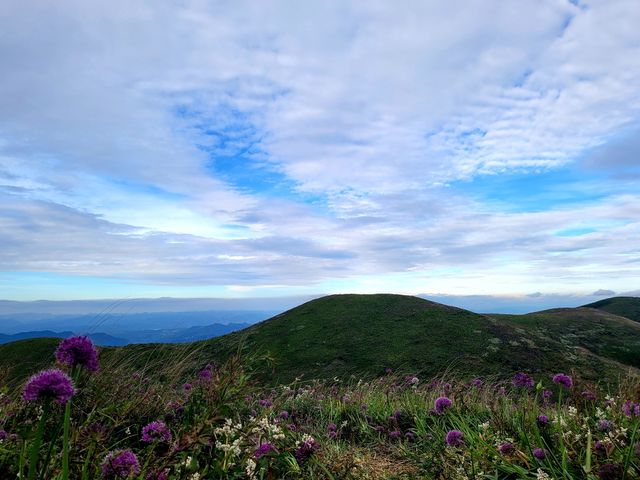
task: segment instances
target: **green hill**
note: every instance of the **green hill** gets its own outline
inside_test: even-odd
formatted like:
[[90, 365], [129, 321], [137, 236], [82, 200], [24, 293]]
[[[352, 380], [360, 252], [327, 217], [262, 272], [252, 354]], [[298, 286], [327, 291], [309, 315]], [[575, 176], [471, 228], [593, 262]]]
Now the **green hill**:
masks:
[[[549, 373], [572, 371], [589, 379], [613, 380], [621, 373], [640, 366], [640, 324], [603, 311], [589, 308], [551, 310], [527, 315], [483, 315], [409, 296], [381, 294], [377, 295], [333, 295], [311, 301], [244, 330], [206, 341], [183, 345], [139, 345], [102, 349], [102, 361], [106, 368], [126, 368], [130, 371], [143, 369], [172, 377], [168, 372], [195, 370], [208, 361], [223, 360], [239, 350], [248, 355], [270, 355], [273, 363], [261, 362], [256, 365], [258, 375], [271, 383], [292, 381], [296, 378], [371, 377], [382, 374], [387, 368], [425, 378], [448, 372], [468, 378], [493, 375], [506, 377], [518, 371]], [[0, 367], [15, 364], [10, 378], [17, 379], [48, 362], [55, 347], [55, 341], [38, 339], [0, 346]]]
[[640, 297], [614, 297], [602, 300], [584, 306], [584, 307], [598, 309], [617, 315], [628, 318], [637, 322], [640, 322]]

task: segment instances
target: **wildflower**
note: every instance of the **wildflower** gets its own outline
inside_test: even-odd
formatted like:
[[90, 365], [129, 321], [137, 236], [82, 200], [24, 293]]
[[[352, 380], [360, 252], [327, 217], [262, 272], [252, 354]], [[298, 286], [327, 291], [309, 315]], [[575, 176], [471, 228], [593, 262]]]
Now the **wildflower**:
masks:
[[542, 470], [543, 469], [538, 468], [536, 474], [536, 480], [550, 480], [551, 478], [547, 473]]
[[471, 382], [472, 386], [476, 387], [480, 387], [483, 385], [483, 381], [480, 378], [476, 378]]
[[259, 402], [258, 402], [261, 407], [266, 408], [272, 406], [272, 401], [269, 399], [260, 399]]
[[610, 420], [602, 419], [598, 421], [597, 426], [598, 430], [605, 432], [610, 430], [612, 428], [613, 424]]
[[183, 384], [182, 389], [185, 393], [187, 393], [191, 391], [193, 387], [192, 384], [188, 383], [184, 383], [186, 384]]
[[542, 392], [542, 396], [545, 401], [545, 402], [552, 398], [553, 394], [553, 392], [549, 390], [543, 390]]
[[535, 383], [532, 377], [525, 373], [516, 373], [512, 380], [512, 383], [515, 387], [532, 388], [534, 387]]
[[130, 449], [109, 452], [105, 457], [101, 465], [102, 477], [106, 479], [126, 479], [131, 477], [140, 473], [140, 466], [137, 457]]
[[58, 362], [73, 368], [79, 366], [95, 372], [98, 368], [98, 353], [94, 344], [87, 336], [76, 336], [62, 340], [56, 349], [55, 356]]
[[388, 435], [391, 440], [396, 440], [400, 438], [401, 436], [401, 432], [398, 430], [392, 430], [394, 431], [390, 431]]
[[278, 416], [279, 416], [280, 419], [288, 419], [289, 417], [290, 416], [288, 411], [281, 411]]
[[169, 443], [172, 439], [172, 435], [170, 430], [164, 422], [160, 421], [154, 421], [145, 426], [142, 431], [142, 441], [150, 443], [156, 442], [156, 441]]
[[602, 480], [616, 480], [622, 478], [622, 470], [621, 466], [612, 463], [603, 464], [598, 470], [597, 473], [598, 478]]
[[508, 442], [504, 442], [499, 446], [498, 451], [503, 455], [507, 455], [514, 452], [515, 451], [515, 447], [512, 443], [507, 441]]
[[298, 461], [300, 463], [304, 461], [311, 456], [314, 452], [320, 448], [320, 446], [312, 436], [305, 434], [302, 439], [303, 440], [296, 443], [297, 448], [294, 452], [294, 456]]
[[40, 372], [32, 376], [28, 381], [23, 391], [23, 398], [27, 401], [35, 401], [52, 399], [59, 404], [66, 404], [75, 393], [75, 391], [70, 377], [59, 369], [48, 369]]
[[416, 441], [415, 440], [415, 436], [413, 432], [406, 432], [405, 435], [405, 439], [410, 442]]
[[150, 472], [145, 478], [145, 480], [168, 480], [169, 469], [165, 469], [163, 470]]
[[446, 444], [451, 447], [461, 447], [464, 443], [464, 435], [461, 431], [457, 430], [451, 430], [446, 434], [445, 439]]
[[247, 476], [247, 477], [252, 478], [254, 477], [256, 467], [256, 463], [253, 459], [249, 458], [248, 460], [247, 458], [245, 472]]
[[212, 376], [212, 371], [213, 367], [211, 364], [207, 364], [198, 374], [199, 378], [205, 381], [211, 380], [213, 375]]
[[596, 399], [596, 395], [592, 391], [586, 390], [588, 391], [583, 391], [581, 394], [581, 396], [587, 400], [591, 401], [595, 401]]
[[1, 443], [8, 438], [9, 435], [8, 434], [4, 429], [0, 429], [0, 443]]
[[419, 382], [419, 381], [418, 377], [414, 376], [412, 376], [408, 378], [408, 383], [412, 386], [417, 386]]
[[271, 452], [277, 452], [276, 447], [272, 444], [267, 442], [260, 445], [256, 450], [254, 454], [255, 459], [259, 459], [264, 456], [270, 453]]
[[569, 389], [573, 386], [573, 382], [571, 377], [567, 375], [560, 373], [553, 376], [552, 381], [557, 384], [560, 385], [564, 386], [565, 388]]
[[541, 460], [545, 458], [546, 456], [546, 450], [542, 448], [535, 448], [532, 453], [535, 458], [539, 460]]
[[547, 415], [542, 414], [537, 417], [537, 421], [540, 426], [545, 426], [549, 423], [549, 419]]
[[449, 398], [445, 397], [440, 397], [435, 400], [434, 404], [435, 410], [438, 414], [442, 414], [444, 413], [446, 409], [450, 408], [452, 406], [452, 402]]
[[337, 425], [334, 423], [330, 423], [329, 425], [328, 423], [327, 429], [329, 432], [333, 431], [334, 433], [337, 429]]
[[636, 416], [640, 416], [640, 404], [635, 402], [628, 401], [623, 404], [622, 408], [622, 412], [628, 417]]

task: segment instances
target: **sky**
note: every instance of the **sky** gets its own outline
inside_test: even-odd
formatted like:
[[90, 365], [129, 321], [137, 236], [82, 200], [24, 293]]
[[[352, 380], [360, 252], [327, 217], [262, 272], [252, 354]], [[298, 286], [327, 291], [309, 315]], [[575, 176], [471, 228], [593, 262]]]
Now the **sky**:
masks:
[[513, 300], [596, 297], [638, 292], [640, 283], [640, 7], [637, 0], [540, 0], [324, 1], [68, 1], [8, 0], [0, 3], [0, 299], [27, 301], [172, 297], [259, 298], [383, 292]]

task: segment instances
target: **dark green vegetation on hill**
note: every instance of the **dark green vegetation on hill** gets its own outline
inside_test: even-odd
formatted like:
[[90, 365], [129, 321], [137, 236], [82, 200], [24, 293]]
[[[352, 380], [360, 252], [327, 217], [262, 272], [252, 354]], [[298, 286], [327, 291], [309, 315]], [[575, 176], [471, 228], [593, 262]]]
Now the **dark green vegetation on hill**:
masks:
[[636, 297], [614, 297], [595, 302], [584, 306], [584, 307], [597, 309], [628, 318], [637, 322], [640, 322], [640, 298]]
[[[586, 379], [615, 381], [632, 368], [640, 368], [640, 323], [600, 310], [590, 308], [558, 309], [523, 315], [483, 315], [409, 296], [380, 294], [376, 295], [333, 295], [311, 301], [244, 330], [210, 340], [186, 345], [140, 345], [102, 349], [103, 359], [115, 365], [128, 364], [131, 368], [161, 371], [177, 361], [191, 363], [195, 369], [205, 360], [215, 359], [220, 361], [241, 350], [245, 354], [259, 355], [268, 354], [274, 361], [257, 364], [258, 375], [271, 383], [288, 382], [300, 376], [304, 379], [342, 377], [373, 378], [383, 373], [387, 366], [398, 372], [428, 377], [445, 373], [463, 377], [492, 376], [507, 377], [518, 371], [551, 374], [560, 370], [573, 371]], [[55, 345], [53, 341], [40, 339], [0, 346], [0, 367], [12, 367], [11, 380], [15, 381], [48, 362]]]

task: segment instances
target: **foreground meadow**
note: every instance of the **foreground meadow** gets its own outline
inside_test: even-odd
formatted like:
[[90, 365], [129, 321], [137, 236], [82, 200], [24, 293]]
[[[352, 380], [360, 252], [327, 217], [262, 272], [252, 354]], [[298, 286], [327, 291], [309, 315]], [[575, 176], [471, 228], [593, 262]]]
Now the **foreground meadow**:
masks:
[[640, 479], [640, 380], [628, 377], [614, 386], [583, 384], [577, 376], [560, 373], [548, 379], [522, 372], [509, 379], [476, 379], [463, 381], [449, 378], [423, 379], [390, 371], [372, 381], [295, 382], [279, 387], [264, 386], [251, 378], [252, 365], [265, 359], [233, 357], [222, 365], [207, 364], [192, 372], [180, 358], [163, 370], [139, 368], [134, 371], [129, 364], [101, 365], [95, 347], [83, 336], [62, 341], [56, 353], [55, 366], [37, 374], [16, 388], [3, 387], [0, 396], [0, 479], [143, 479], [147, 480], [264, 479], [624, 479]]

